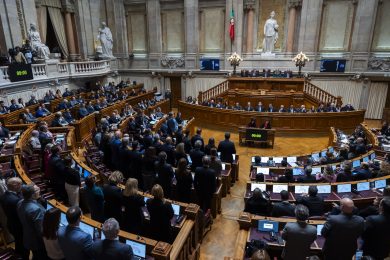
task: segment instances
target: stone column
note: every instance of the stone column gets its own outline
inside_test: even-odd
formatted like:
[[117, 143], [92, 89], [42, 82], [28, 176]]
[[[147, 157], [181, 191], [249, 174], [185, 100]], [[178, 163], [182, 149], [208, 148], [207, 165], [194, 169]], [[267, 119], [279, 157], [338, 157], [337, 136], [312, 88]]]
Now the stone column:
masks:
[[68, 1], [63, 1], [62, 4], [65, 21], [65, 30], [67, 41], [69, 55], [68, 59], [73, 61], [76, 60], [77, 56], [78, 56], [76, 48], [75, 37], [75, 33], [73, 29], [73, 26], [72, 15], [74, 12], [74, 6], [72, 2]]
[[246, 52], [248, 53], [252, 53], [253, 51], [253, 39], [254, 29], [253, 31], [254, 25], [254, 7], [255, 1], [253, 0], [246, 0], [245, 5], [245, 7], [247, 11], [247, 27], [246, 46]]
[[162, 38], [161, 19], [160, 0], [148, 0], [146, 5], [147, 15], [148, 32], [149, 50], [149, 68], [160, 68], [160, 58], [162, 50]]
[[184, 5], [185, 27], [185, 44], [186, 48], [185, 64], [186, 68], [196, 68], [198, 63], [197, 60], [197, 54], [199, 51], [199, 19], [198, 0], [184, 0]]
[[288, 26], [287, 45], [286, 52], [292, 53], [293, 49], [295, 32], [296, 16], [297, 8], [301, 5], [301, 1], [299, 0], [290, 0], [288, 4], [289, 4], [289, 19]]
[[317, 50], [317, 45], [319, 37], [320, 31], [321, 16], [323, 5], [323, 0], [318, 0], [314, 1], [308, 0], [303, 0], [302, 3], [301, 20], [300, 25], [299, 38], [298, 49], [306, 52], [306, 54], [314, 54]]

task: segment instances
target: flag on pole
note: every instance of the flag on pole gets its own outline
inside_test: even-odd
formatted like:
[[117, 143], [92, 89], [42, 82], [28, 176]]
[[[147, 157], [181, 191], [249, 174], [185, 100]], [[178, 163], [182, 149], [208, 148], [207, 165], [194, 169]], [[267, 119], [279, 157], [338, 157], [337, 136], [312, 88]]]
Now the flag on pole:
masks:
[[230, 20], [229, 33], [231, 41], [234, 41], [235, 36], [235, 32], [234, 23], [235, 23], [234, 18], [234, 11], [233, 7], [232, 7], [230, 15]]

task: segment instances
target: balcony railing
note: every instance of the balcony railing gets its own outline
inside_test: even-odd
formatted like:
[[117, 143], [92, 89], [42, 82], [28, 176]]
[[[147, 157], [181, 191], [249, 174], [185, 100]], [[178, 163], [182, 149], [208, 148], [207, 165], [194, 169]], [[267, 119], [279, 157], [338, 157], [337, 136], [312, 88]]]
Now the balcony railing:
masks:
[[[32, 64], [32, 70], [34, 79], [48, 79], [52, 78], [61, 77], [84, 76], [82, 75], [88, 76], [96, 74], [109, 73], [111, 69], [110, 61], [106, 60], [102, 61], [95, 61], [77, 62], [73, 62], [50, 64]], [[8, 66], [0, 67], [0, 86], [11, 84], [8, 73], [8, 68]]]

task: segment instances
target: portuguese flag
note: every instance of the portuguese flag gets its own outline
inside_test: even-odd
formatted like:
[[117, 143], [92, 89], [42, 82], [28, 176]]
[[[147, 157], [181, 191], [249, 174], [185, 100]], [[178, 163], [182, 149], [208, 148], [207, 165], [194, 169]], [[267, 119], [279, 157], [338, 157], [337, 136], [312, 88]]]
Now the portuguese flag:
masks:
[[234, 18], [234, 12], [233, 7], [231, 10], [230, 19], [229, 34], [231, 41], [234, 41], [235, 34], [234, 23], [235, 23]]

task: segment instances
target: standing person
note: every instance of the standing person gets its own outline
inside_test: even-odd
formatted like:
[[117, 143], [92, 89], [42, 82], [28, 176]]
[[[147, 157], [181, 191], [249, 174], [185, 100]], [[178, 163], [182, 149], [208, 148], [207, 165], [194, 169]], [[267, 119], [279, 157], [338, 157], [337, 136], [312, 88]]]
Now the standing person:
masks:
[[191, 193], [193, 181], [191, 173], [189, 169], [187, 169], [187, 161], [185, 158], [181, 158], [178, 162], [177, 168], [175, 174], [175, 175], [177, 182], [176, 186], [177, 188], [177, 200], [181, 202], [190, 203], [191, 201]]
[[151, 193], [153, 198], [148, 200], [146, 204], [150, 215], [150, 230], [151, 234], [150, 234], [152, 238], [158, 241], [163, 241], [168, 243], [172, 243], [172, 235], [171, 220], [174, 215], [173, 209], [170, 203], [165, 201], [164, 196], [164, 191], [160, 185], [157, 184], [152, 187]]
[[85, 181], [85, 187], [84, 189], [86, 193], [87, 203], [88, 204], [92, 219], [99, 222], [103, 222], [104, 220], [104, 196], [103, 191], [100, 187], [95, 184], [95, 177], [91, 175]]
[[352, 200], [348, 198], [344, 198], [340, 200], [341, 215], [330, 215], [327, 220], [321, 232], [322, 236], [326, 239], [323, 247], [324, 259], [327, 260], [336, 260], [351, 259], [356, 252], [357, 248], [357, 240], [364, 230], [364, 220], [361, 216], [353, 215], [354, 205]]
[[117, 185], [122, 182], [123, 178], [122, 173], [118, 171], [114, 171], [110, 176], [108, 180], [109, 182], [110, 183], [104, 185], [103, 188], [103, 192], [105, 200], [104, 209], [104, 213], [105, 219], [112, 218], [112, 217], [116, 219], [121, 221], [122, 207], [122, 194], [121, 190]]
[[93, 243], [91, 235], [86, 233], [80, 229], [79, 225], [81, 221], [82, 213], [81, 209], [77, 206], [69, 208], [66, 213], [66, 217], [68, 224], [67, 226], [61, 226], [58, 231], [58, 238], [59, 244], [64, 254], [65, 259], [76, 260], [85, 260], [92, 259], [92, 253], [91, 249]]
[[144, 218], [142, 209], [145, 205], [144, 198], [138, 192], [138, 181], [133, 178], [129, 178], [126, 182], [125, 188], [123, 192], [123, 201], [122, 199], [124, 209], [123, 216], [123, 226], [124, 230], [128, 232], [133, 233], [140, 235], [142, 232], [143, 222]]
[[167, 198], [171, 198], [172, 180], [174, 176], [174, 172], [172, 167], [171, 165], [167, 163], [167, 154], [164, 152], [160, 152], [158, 156], [159, 160], [155, 162], [155, 171], [157, 175], [157, 181], [162, 187]]
[[218, 152], [220, 152], [220, 158], [222, 162], [232, 163], [233, 161], [233, 154], [236, 154], [236, 151], [234, 143], [230, 141], [230, 134], [231, 133], [227, 132], [225, 134], [225, 140], [220, 142], [218, 146]]
[[215, 141], [215, 140], [212, 136], [211, 139], [210, 137], [207, 145], [206, 145], [204, 149], [204, 153], [207, 155], [210, 155], [210, 152], [212, 148], [216, 148]]
[[58, 242], [58, 235], [57, 237], [60, 221], [61, 211], [56, 208], [52, 208], [45, 212], [43, 223], [43, 240], [46, 250], [47, 254], [50, 259], [55, 260], [65, 259], [64, 255], [60, 246]]
[[287, 223], [285, 227], [282, 232], [282, 237], [286, 242], [282, 255], [284, 260], [306, 260], [310, 255], [310, 247], [312, 243], [316, 240], [317, 236], [317, 231], [316, 227], [308, 224], [307, 220], [309, 216], [309, 211], [307, 207], [303, 205], [297, 205], [295, 211], [295, 215], [297, 220], [296, 224], [295, 222]]
[[109, 259], [122, 260], [131, 260], [133, 257], [133, 252], [132, 247], [128, 245], [119, 241], [118, 236], [120, 228], [118, 221], [113, 218], [109, 218], [111, 219], [106, 220], [102, 226], [102, 231], [105, 237], [105, 240], [98, 240], [93, 244], [91, 249], [93, 256], [95, 260], [105, 260]]
[[221, 176], [222, 168], [222, 163], [220, 159], [218, 157], [217, 150], [216, 148], [212, 148], [210, 152], [210, 168], [214, 170], [215, 171], [215, 175], [216, 177], [220, 177]]
[[69, 205], [72, 206], [78, 206], [79, 204], [79, 191], [81, 184], [80, 176], [79, 172], [71, 167], [72, 163], [72, 159], [68, 156], [64, 159], [65, 171], [65, 189], [67, 193], [68, 197]]
[[375, 259], [383, 259], [389, 256], [390, 250], [390, 197], [384, 197], [381, 201], [379, 206], [379, 210], [380, 214], [367, 217], [366, 220], [365, 229], [362, 235], [363, 243], [362, 247], [363, 255], [372, 257]]
[[7, 218], [7, 227], [9, 231], [13, 236], [15, 240], [15, 250], [18, 255], [24, 259], [28, 259], [29, 254], [29, 250], [25, 249], [23, 243], [23, 227], [19, 219], [17, 211], [17, 206], [19, 201], [23, 199], [20, 193], [22, 186], [22, 181], [19, 177], [14, 177], [7, 180], [7, 187], [9, 189], [5, 192], [1, 198], [1, 204], [3, 208], [5, 214]]
[[31, 250], [33, 254], [33, 260], [38, 260], [47, 259], [46, 251], [42, 237], [42, 224], [44, 216], [45, 208], [36, 200], [40, 197], [39, 192], [39, 188], [32, 184], [22, 186], [21, 191], [23, 195], [23, 200], [19, 201], [17, 205], [17, 211], [23, 230], [23, 242], [24, 246], [27, 250]]
[[211, 208], [211, 203], [212, 197], [216, 189], [216, 182], [215, 171], [210, 168], [210, 159], [208, 156], [204, 156], [202, 160], [203, 166], [201, 167], [197, 167], [195, 171], [194, 184], [195, 189], [198, 197], [201, 209], [205, 212]]

